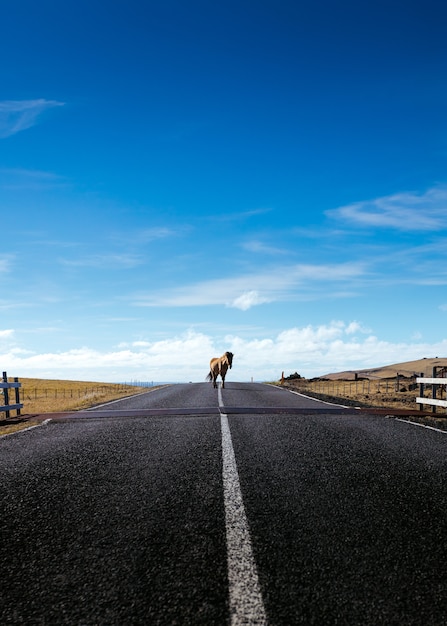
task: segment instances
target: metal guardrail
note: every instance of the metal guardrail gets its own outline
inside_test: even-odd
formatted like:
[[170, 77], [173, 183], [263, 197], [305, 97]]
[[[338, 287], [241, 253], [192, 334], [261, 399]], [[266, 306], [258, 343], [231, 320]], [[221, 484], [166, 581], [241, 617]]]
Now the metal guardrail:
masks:
[[[2, 379], [0, 383], [0, 387], [3, 391], [4, 404], [0, 406], [0, 413], [5, 411], [6, 415], [6, 419], [10, 419], [10, 412], [15, 409], [17, 416], [20, 416], [23, 405], [20, 401], [20, 394], [19, 390], [21, 386], [21, 384], [16, 376], [14, 379], [14, 382], [8, 382], [7, 372], [3, 372]], [[15, 403], [10, 404], [9, 389], [14, 389]]]

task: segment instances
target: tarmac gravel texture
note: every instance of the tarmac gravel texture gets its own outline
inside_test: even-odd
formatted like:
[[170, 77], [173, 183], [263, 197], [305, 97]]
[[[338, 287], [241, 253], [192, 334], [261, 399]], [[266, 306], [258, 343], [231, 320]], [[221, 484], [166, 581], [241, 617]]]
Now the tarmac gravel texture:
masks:
[[348, 416], [320, 415], [316, 416], [280, 416], [273, 425], [269, 416], [233, 417], [230, 421], [246, 513], [250, 523], [252, 544], [267, 613], [278, 624], [444, 625], [447, 621], [447, 436], [426, 430], [423, 435], [413, 426], [382, 418]]
[[[112, 417], [71, 418], [0, 440], [0, 500], [2, 532], [0, 563], [3, 579], [0, 603], [0, 624], [101, 626], [228, 624], [230, 615], [223, 479], [221, 418], [218, 412], [218, 394], [209, 384], [175, 386], [137, 397], [138, 407], [128, 401], [127, 409], [213, 407], [212, 414], [122, 418]], [[251, 413], [228, 412], [228, 423], [251, 548], [268, 623], [274, 625], [446, 626], [447, 619], [447, 435], [376, 415], [331, 412], [331, 407], [270, 386], [229, 382], [222, 394], [222, 407], [251, 407]]]
[[[26, 445], [12, 464], [7, 452], [16, 455], [17, 448], [11, 438], [2, 441], [0, 469], [1, 520], [4, 537], [0, 546], [0, 562], [3, 582], [0, 604], [0, 624], [78, 624], [88, 625], [175, 624], [181, 615], [182, 623], [201, 624], [224, 623], [228, 612], [224, 514], [219, 447], [220, 435], [219, 418], [181, 418], [113, 421], [109, 420], [48, 425], [20, 437], [42, 439]], [[45, 432], [50, 429], [55, 433], [49, 440]]]

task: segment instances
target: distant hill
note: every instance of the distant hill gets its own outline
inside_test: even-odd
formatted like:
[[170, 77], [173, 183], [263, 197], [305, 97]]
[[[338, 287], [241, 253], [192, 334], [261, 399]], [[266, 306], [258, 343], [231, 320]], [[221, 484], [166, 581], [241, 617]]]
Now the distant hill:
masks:
[[332, 373], [319, 377], [334, 380], [342, 379], [345, 380], [353, 380], [356, 373], [360, 378], [379, 379], [396, 377], [397, 373], [407, 377], [423, 374], [425, 376], [431, 376], [433, 367], [436, 366], [447, 367], [447, 358], [442, 358], [437, 357], [433, 358], [425, 358], [417, 360], [399, 363], [378, 367], [359, 370], [350, 370], [336, 373]]

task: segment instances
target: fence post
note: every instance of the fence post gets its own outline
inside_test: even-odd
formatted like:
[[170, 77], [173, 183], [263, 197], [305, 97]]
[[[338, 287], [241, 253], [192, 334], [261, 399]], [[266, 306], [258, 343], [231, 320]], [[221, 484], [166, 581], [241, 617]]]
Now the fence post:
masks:
[[[419, 395], [422, 399], [424, 396], [425, 387], [424, 383], [419, 383]], [[422, 411], [424, 410], [424, 406], [422, 402], [419, 406], [420, 411]], [[424, 375], [422, 372], [420, 375], [421, 379]]]
[[[18, 406], [20, 403], [20, 395], [19, 388], [18, 385], [15, 389], [15, 402]], [[20, 416], [21, 414], [21, 410], [19, 406], [16, 411], [17, 416]], [[16, 383], [20, 382], [19, 381], [18, 377], [14, 377], [14, 382]]]
[[[438, 385], [433, 384], [435, 385], [432, 385], [432, 398], [435, 399], [437, 398], [437, 393]], [[432, 373], [432, 377], [435, 378], [437, 377], [437, 366], [433, 366]], [[432, 413], [436, 413], [436, 405], [432, 405]]]
[[[4, 399], [4, 405], [7, 406], [9, 405], [9, 397], [8, 388], [4, 387], [3, 391]], [[3, 382], [5, 383], [9, 382], [7, 380], [7, 373], [3, 371]], [[10, 411], [8, 410], [4, 412], [6, 413], [6, 419], [9, 419], [10, 415]]]

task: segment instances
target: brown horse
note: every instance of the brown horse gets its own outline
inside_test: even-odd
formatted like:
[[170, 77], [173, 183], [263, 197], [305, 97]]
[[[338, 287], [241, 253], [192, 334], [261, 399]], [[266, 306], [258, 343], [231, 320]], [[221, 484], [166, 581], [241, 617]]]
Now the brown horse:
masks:
[[220, 357], [211, 359], [210, 364], [210, 371], [207, 377], [207, 380], [212, 381], [215, 388], [217, 387], [217, 377], [220, 375], [222, 379], [222, 388], [226, 387], [225, 386], [225, 378], [228, 368], [232, 369], [233, 353], [227, 351]]

